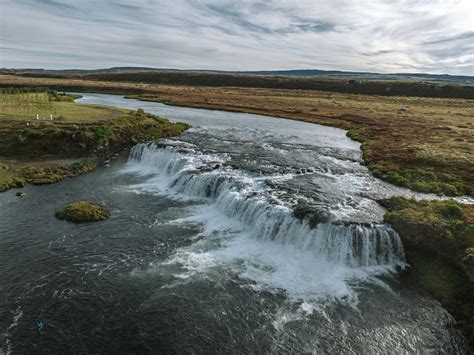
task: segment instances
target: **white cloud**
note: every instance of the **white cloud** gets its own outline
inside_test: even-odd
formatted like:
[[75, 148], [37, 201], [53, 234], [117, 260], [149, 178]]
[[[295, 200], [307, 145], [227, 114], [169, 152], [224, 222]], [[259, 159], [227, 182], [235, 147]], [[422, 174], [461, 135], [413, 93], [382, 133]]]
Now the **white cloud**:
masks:
[[128, 0], [98, 1], [86, 0], [71, 2], [64, 0], [0, 0], [0, 67], [95, 68], [118, 66], [145, 66], [192, 69], [255, 70], [316, 68], [360, 71], [445, 73], [474, 75], [474, 6], [471, 1], [427, 0], [369, 0], [364, 1], [332, 0], [291, 1], [287, 0], [257, 1], [209, 0]]

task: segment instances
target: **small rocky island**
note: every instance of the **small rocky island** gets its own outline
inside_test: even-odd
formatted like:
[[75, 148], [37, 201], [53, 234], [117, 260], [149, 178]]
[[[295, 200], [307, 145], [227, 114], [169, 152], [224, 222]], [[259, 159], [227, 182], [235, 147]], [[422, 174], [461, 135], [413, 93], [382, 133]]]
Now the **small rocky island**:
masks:
[[76, 223], [82, 223], [100, 221], [109, 218], [110, 214], [105, 207], [97, 204], [92, 204], [88, 202], [84, 201], [79, 201], [81, 202], [72, 203], [67, 206], [63, 209], [55, 213], [55, 215], [58, 219], [65, 220]]

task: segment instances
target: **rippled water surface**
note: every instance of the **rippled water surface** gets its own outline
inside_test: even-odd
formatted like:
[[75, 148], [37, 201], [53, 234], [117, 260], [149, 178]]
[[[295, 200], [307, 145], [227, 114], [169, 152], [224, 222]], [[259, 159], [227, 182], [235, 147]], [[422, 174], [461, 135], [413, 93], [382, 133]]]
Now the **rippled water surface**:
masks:
[[[362, 164], [359, 144], [348, 139], [343, 130], [288, 120], [243, 114], [173, 107], [110, 95], [86, 94], [80, 102], [144, 109], [172, 120], [188, 122], [194, 127], [177, 138], [137, 146], [92, 173], [53, 185], [26, 187], [27, 196], [20, 200], [12, 190], [0, 195], [0, 344], [3, 351], [9, 353], [284, 353], [361, 353], [466, 352], [464, 340], [453, 327], [453, 319], [435, 301], [399, 283], [396, 272], [407, 266], [398, 233], [382, 223], [383, 210], [375, 199], [395, 195], [412, 195], [409, 191], [397, 188], [373, 178]], [[70, 201], [87, 200], [105, 204], [113, 216], [106, 221], [93, 224], [76, 225], [54, 219], [54, 212]], [[46, 325], [43, 331], [34, 330], [38, 319]]]

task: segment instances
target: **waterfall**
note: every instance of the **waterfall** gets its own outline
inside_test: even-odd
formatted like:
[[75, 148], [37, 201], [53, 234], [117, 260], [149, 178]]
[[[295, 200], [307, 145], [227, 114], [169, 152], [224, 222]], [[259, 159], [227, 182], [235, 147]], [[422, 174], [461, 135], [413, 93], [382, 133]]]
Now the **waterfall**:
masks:
[[370, 225], [321, 223], [312, 229], [307, 222], [294, 217], [291, 206], [276, 202], [272, 197], [275, 192], [264, 181], [260, 176], [252, 176], [219, 164], [226, 159], [215, 155], [207, 155], [191, 149], [180, 151], [172, 147], [160, 148], [153, 144], [137, 144], [131, 151], [128, 164], [137, 164], [156, 173], [166, 182], [166, 186], [174, 192], [193, 197], [209, 199], [221, 213], [240, 222], [249, 228], [253, 237], [298, 248], [312, 253], [317, 257], [342, 265], [352, 267], [401, 264], [405, 260], [403, 247], [398, 234], [390, 227], [382, 224]]

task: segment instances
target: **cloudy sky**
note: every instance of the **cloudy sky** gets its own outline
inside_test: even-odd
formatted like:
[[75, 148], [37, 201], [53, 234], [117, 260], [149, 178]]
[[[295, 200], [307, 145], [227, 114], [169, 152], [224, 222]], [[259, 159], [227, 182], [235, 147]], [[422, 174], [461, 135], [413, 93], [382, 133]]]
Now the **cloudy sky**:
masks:
[[238, 70], [293, 69], [326, 69], [387, 72], [424, 72], [474, 75], [474, 1], [468, 0], [197, 0], [0, 0], [0, 67], [71, 68], [102, 68], [116, 66], [145, 66], [165, 68]]

